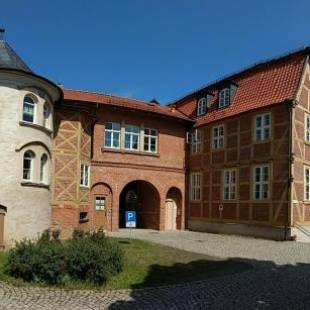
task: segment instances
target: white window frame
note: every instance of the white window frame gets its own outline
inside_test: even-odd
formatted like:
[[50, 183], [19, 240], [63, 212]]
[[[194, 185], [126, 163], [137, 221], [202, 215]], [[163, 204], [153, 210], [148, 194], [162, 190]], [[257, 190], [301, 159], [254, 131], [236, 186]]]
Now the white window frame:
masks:
[[[105, 148], [116, 149], [120, 149], [121, 143], [121, 124], [116, 122], [106, 122], [105, 125], [105, 137], [104, 146]], [[108, 141], [106, 137], [109, 132], [111, 135], [110, 143], [108, 146], [107, 141]], [[114, 146], [114, 139], [118, 134], [118, 140], [116, 138], [116, 141], [118, 141], [118, 145], [119, 146]], [[107, 129], [107, 124], [111, 124], [112, 129]], [[119, 129], [114, 128], [114, 127], [118, 127]]]
[[51, 109], [50, 105], [49, 105], [46, 101], [43, 106], [43, 126], [47, 128], [50, 128]]
[[[222, 194], [223, 200], [227, 201], [230, 200], [236, 200], [237, 198], [237, 190], [236, 192], [237, 186], [237, 169], [233, 168], [229, 169], [225, 169], [223, 170], [222, 179]], [[227, 197], [226, 195], [227, 193]]]
[[[23, 105], [22, 118], [23, 122], [25, 122], [33, 124], [35, 123], [36, 115], [36, 103], [34, 99], [30, 96], [29, 95], [25, 95], [23, 101]], [[25, 107], [28, 106], [32, 107], [33, 112], [32, 114], [27, 112], [25, 112]], [[30, 115], [32, 117], [32, 121], [26, 120], [25, 118], [25, 114], [28, 115]], [[26, 101], [26, 100], [28, 98], [32, 101]]]
[[194, 202], [201, 201], [201, 194], [202, 182], [201, 173], [199, 172], [193, 172], [191, 173], [190, 174], [190, 200]]
[[[44, 184], [48, 184], [49, 183], [48, 176], [48, 163], [49, 165], [48, 159], [48, 155], [44, 153], [44, 154], [41, 155], [40, 162], [40, 182]], [[46, 161], [44, 162], [43, 163], [43, 158], [46, 158]]]
[[306, 201], [310, 201], [310, 166], [304, 166], [304, 200]]
[[[144, 128], [143, 141], [143, 150], [144, 152], [153, 153], [157, 153], [158, 143], [158, 133], [157, 129], [151, 128]], [[155, 139], [155, 150], [152, 150], [151, 147], [151, 140], [154, 139]], [[147, 130], [149, 133], [148, 135], [146, 132]], [[146, 144], [146, 140], [147, 138], [148, 142]], [[152, 132], [154, 133], [156, 134], [152, 134]], [[147, 145], [147, 150], [146, 148]]]
[[84, 163], [82, 163], [81, 166], [80, 184], [81, 187], [89, 187], [90, 173], [90, 168], [88, 164]]
[[305, 117], [305, 141], [309, 143], [310, 143], [310, 115], [308, 114], [306, 114]]
[[106, 197], [102, 195], [96, 195], [95, 198], [95, 210], [98, 211], [104, 211], [106, 208]]
[[[33, 181], [34, 173], [34, 164], [35, 154], [33, 151], [29, 150], [27, 150], [23, 155], [23, 175], [22, 179], [25, 181], [31, 182]], [[27, 160], [30, 162], [29, 166], [30, 166], [29, 168], [25, 168], [25, 160]], [[29, 178], [25, 178], [25, 174], [26, 170], [29, 174]], [[26, 158], [27, 153], [31, 156], [27, 157]]]
[[[259, 165], [253, 166], [253, 171], [252, 169], [253, 177], [253, 200], [266, 200], [270, 198], [270, 188], [271, 170], [270, 165], [266, 164], [262, 164], [264, 165]], [[264, 174], [266, 168], [268, 172], [268, 177], [265, 181]], [[263, 187], [267, 186], [267, 195], [265, 198], [264, 195], [265, 191]], [[259, 180], [256, 179], [256, 174], [258, 168], [259, 170]], [[258, 193], [258, 197], [256, 197], [256, 193], [257, 191]], [[259, 189], [258, 191], [257, 190], [257, 185]]]
[[219, 100], [218, 107], [221, 108], [228, 106], [230, 103], [230, 88], [228, 87], [224, 88], [219, 92]]
[[197, 116], [200, 116], [205, 114], [207, 110], [207, 98], [205, 97], [203, 97], [199, 99], [197, 105]]
[[[255, 115], [254, 120], [254, 141], [259, 142], [269, 140], [271, 137], [271, 122], [272, 122], [271, 118], [271, 114], [272, 113], [268, 112], [266, 113]], [[265, 122], [267, 115], [269, 119], [269, 123], [267, 125]], [[260, 124], [258, 127], [257, 120], [260, 119]]]
[[191, 150], [192, 154], [202, 153], [201, 152], [202, 138], [202, 134], [201, 130], [194, 130], [196, 131], [192, 133], [191, 138]]
[[222, 124], [212, 128], [212, 149], [223, 149], [225, 146], [225, 129], [223, 124]]
[[[135, 125], [129, 124], [125, 124], [124, 139], [124, 146], [125, 150], [135, 151], [139, 151], [140, 149], [140, 127]], [[137, 148], [133, 148], [134, 141], [134, 137], [137, 137]], [[126, 136], [129, 136], [129, 147], [126, 147]], [[134, 128], [138, 128], [138, 131], [136, 132], [135, 133], [132, 129]], [[129, 126], [130, 130], [128, 132], [128, 128]]]

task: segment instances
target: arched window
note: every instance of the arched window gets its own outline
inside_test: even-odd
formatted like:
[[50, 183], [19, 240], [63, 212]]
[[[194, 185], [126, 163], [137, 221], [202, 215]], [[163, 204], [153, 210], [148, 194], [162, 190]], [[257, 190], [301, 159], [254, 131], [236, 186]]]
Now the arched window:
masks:
[[197, 109], [197, 116], [198, 116], [202, 115], [206, 113], [207, 105], [207, 99], [204, 97], [203, 97], [199, 99]]
[[31, 151], [26, 151], [23, 158], [23, 179], [26, 180], [31, 181], [33, 178], [33, 165], [35, 154]]
[[44, 153], [41, 157], [40, 164], [40, 182], [43, 183], [47, 184], [48, 182], [48, 156], [45, 154]]
[[50, 127], [50, 108], [48, 104], [49, 103], [45, 103], [43, 109], [43, 123], [44, 127]]
[[23, 108], [23, 121], [27, 122], [34, 123], [35, 109], [35, 103], [33, 100], [30, 96], [26, 96], [24, 97]]

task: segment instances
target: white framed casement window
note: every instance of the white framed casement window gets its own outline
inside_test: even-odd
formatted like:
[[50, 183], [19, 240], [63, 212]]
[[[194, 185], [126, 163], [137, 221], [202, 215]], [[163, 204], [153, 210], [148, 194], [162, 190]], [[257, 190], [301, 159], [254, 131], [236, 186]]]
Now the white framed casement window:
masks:
[[258, 166], [254, 166], [253, 169], [253, 196], [254, 200], [262, 200], [267, 199], [269, 198], [270, 186], [270, 169], [269, 165], [260, 165]]
[[207, 107], [207, 98], [203, 97], [201, 98], [200, 98], [197, 104], [197, 116], [200, 116], [206, 113]]
[[35, 109], [36, 105], [33, 99], [29, 96], [25, 96], [24, 98], [23, 105], [23, 121], [30, 123], [34, 123], [35, 117]]
[[158, 137], [158, 133], [156, 129], [146, 128], [144, 130], [144, 151], [147, 152], [156, 153], [157, 151]]
[[81, 171], [80, 186], [85, 187], [89, 187], [89, 170], [90, 170], [88, 165], [86, 164], [81, 164]]
[[30, 151], [26, 151], [24, 154], [23, 159], [23, 180], [28, 181], [33, 181], [33, 177], [34, 173], [33, 169], [34, 165], [34, 160], [35, 156], [34, 152]]
[[236, 169], [226, 169], [224, 170], [223, 171], [222, 181], [223, 183], [223, 200], [235, 200], [236, 198], [236, 177], [237, 179], [236, 173]]
[[201, 173], [199, 172], [192, 172], [190, 175], [190, 200], [193, 201], [200, 201], [201, 199]]
[[40, 162], [40, 182], [46, 184], [48, 184], [48, 156], [45, 154], [44, 153], [41, 157]]
[[195, 130], [195, 131], [191, 136], [191, 150], [193, 154], [198, 153], [202, 152], [201, 151], [202, 133], [200, 130]]
[[263, 113], [265, 114], [256, 115], [254, 119], [254, 140], [257, 141], [262, 141], [267, 140], [270, 138], [271, 134], [271, 117], [270, 113]]
[[48, 103], [44, 103], [43, 110], [43, 126], [47, 128], [50, 128], [50, 120], [51, 112], [50, 107]]
[[224, 148], [224, 126], [222, 125], [218, 125], [220, 126], [213, 127], [212, 132], [212, 148], [215, 149], [219, 149]]
[[105, 148], [111, 148], [118, 149], [121, 147], [120, 146], [121, 127], [119, 123], [111, 122], [107, 122], [105, 125]]
[[102, 196], [96, 196], [95, 199], [95, 210], [100, 211], [106, 210], [105, 209], [106, 201], [106, 197]]
[[310, 200], [310, 167], [308, 166], [304, 166], [304, 199], [308, 201]]
[[310, 116], [308, 113], [305, 118], [305, 141], [309, 143], [310, 143]]
[[230, 88], [225, 88], [221, 90], [219, 94], [219, 100], [218, 107], [221, 108], [222, 108], [229, 105], [230, 103]]
[[125, 124], [125, 149], [127, 150], [131, 150], [138, 151], [139, 149], [140, 131], [140, 127], [138, 126], [133, 125]]

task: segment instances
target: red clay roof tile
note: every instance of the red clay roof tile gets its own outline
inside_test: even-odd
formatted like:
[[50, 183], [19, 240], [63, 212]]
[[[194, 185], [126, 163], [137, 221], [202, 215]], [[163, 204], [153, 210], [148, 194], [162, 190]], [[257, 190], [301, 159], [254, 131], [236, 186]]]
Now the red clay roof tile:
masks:
[[[212, 84], [204, 88], [192, 93], [172, 104], [179, 110], [186, 115], [196, 120], [196, 126], [202, 125], [251, 110], [295, 99], [295, 96], [298, 89], [304, 66], [309, 51], [307, 48], [300, 51], [263, 63], [254, 66], [250, 68]], [[229, 81], [233, 82], [237, 85], [237, 89], [231, 103], [228, 107], [220, 109], [217, 108], [219, 90], [225, 81]], [[196, 110], [197, 98], [200, 92], [209, 92], [215, 95], [212, 99], [211, 106], [205, 115], [198, 117], [196, 115]]]
[[171, 117], [184, 120], [191, 121], [191, 119], [184, 114], [173, 107], [169, 106], [162, 106], [155, 103], [150, 103], [143, 101], [130, 98], [123, 97], [100, 93], [91, 92], [79, 90], [67, 89], [63, 89], [64, 96], [64, 100], [73, 101], [101, 104], [106, 105], [110, 105], [124, 108], [144, 111], [159, 114], [165, 116]]

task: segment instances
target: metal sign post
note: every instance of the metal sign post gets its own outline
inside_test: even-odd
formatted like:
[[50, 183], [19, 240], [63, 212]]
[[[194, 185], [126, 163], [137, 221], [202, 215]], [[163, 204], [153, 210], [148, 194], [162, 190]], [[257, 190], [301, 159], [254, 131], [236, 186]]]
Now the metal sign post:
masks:
[[132, 228], [136, 228], [136, 212], [134, 211], [127, 211], [126, 210], [125, 215], [126, 228], [130, 228], [130, 237], [132, 237]]

